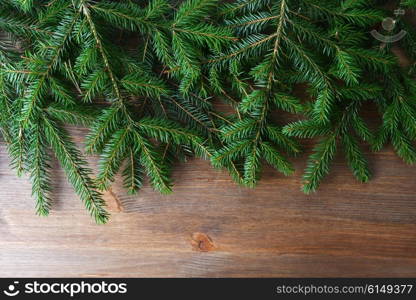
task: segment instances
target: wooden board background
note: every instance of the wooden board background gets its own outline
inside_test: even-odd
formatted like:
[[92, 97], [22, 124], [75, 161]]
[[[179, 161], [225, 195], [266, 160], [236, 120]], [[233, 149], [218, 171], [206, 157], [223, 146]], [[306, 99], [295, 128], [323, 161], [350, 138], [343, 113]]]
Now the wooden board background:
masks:
[[[162, 196], [152, 191], [148, 183], [138, 196], [127, 196], [118, 181], [105, 196], [112, 213], [111, 221], [106, 225], [95, 225], [68, 184], [60, 168], [55, 166], [53, 180], [55, 204], [50, 217], [42, 218], [34, 215], [34, 202], [30, 195], [30, 185], [27, 178], [17, 178], [9, 166], [5, 145], [0, 143], [0, 277], [20, 276], [67, 277], [230, 277], [397, 277], [416, 277], [416, 168], [404, 164], [389, 147], [376, 154], [367, 151], [374, 177], [368, 185], [355, 182], [340, 154], [333, 165], [331, 174], [323, 183], [318, 193], [308, 196], [300, 192], [300, 178], [312, 145], [305, 142], [306, 153], [294, 160], [297, 171], [293, 176], [285, 177], [268, 168], [264, 169], [262, 181], [256, 190], [237, 187], [225, 172], [212, 169], [207, 161], [195, 160], [176, 166], [173, 176], [175, 180], [174, 195]], [[72, 128], [75, 137], [80, 144], [87, 131], [79, 128]], [[405, 58], [399, 54], [401, 64], [408, 64]], [[376, 122], [369, 107], [368, 117]], [[95, 165], [97, 160], [92, 159], [90, 164]]]
[[[416, 168], [404, 164], [389, 148], [377, 154], [368, 153], [374, 177], [370, 184], [360, 184], [355, 181], [340, 155], [335, 162], [332, 172], [316, 194], [307, 196], [300, 192], [300, 179], [308, 151], [294, 161], [298, 171], [293, 176], [285, 177], [268, 168], [264, 169], [263, 178], [257, 189], [253, 190], [240, 187], [234, 184], [225, 172], [212, 169], [207, 161], [195, 160], [177, 166], [174, 172], [175, 194], [162, 196], [152, 191], [148, 183], [138, 196], [127, 196], [117, 182], [105, 196], [111, 208], [112, 218], [108, 225], [94, 225], [58, 167], [54, 169], [53, 183], [55, 203], [50, 218], [35, 217], [34, 202], [30, 195], [30, 185], [27, 178], [17, 178], [9, 168], [5, 145], [0, 145], [0, 276], [57, 276], [162, 277], [283, 276], [287, 277], [322, 276], [381, 276], [385, 277], [416, 276]], [[75, 128], [71, 130], [80, 143], [85, 133], [85, 129]]]

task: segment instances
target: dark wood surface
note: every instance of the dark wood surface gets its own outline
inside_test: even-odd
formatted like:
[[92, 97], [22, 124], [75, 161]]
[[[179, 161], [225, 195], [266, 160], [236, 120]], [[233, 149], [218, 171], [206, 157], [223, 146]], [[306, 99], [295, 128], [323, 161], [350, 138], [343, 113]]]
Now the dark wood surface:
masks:
[[[162, 196], [152, 191], [148, 183], [138, 196], [127, 196], [117, 182], [105, 196], [113, 214], [108, 225], [95, 225], [84, 210], [59, 168], [55, 167], [52, 185], [55, 189], [53, 210], [49, 218], [36, 217], [34, 213], [34, 202], [30, 195], [30, 185], [27, 178], [17, 178], [9, 168], [5, 145], [1, 143], [0, 151], [0, 276], [73, 276], [160, 277], [283, 276], [287, 277], [322, 276], [380, 276], [385, 277], [416, 276], [416, 168], [406, 165], [396, 157], [390, 147], [377, 154], [367, 153], [375, 178], [368, 184], [356, 183], [340, 155], [335, 162], [331, 175], [325, 181], [318, 193], [308, 196], [300, 192], [300, 180], [308, 151], [294, 161], [298, 171], [293, 176], [285, 177], [271, 169], [265, 168], [262, 181], [256, 190], [243, 188], [234, 184], [225, 172], [212, 169], [207, 161], [193, 160], [174, 168], [175, 194]], [[72, 132], [80, 143], [85, 134], [85, 130], [74, 128]]]

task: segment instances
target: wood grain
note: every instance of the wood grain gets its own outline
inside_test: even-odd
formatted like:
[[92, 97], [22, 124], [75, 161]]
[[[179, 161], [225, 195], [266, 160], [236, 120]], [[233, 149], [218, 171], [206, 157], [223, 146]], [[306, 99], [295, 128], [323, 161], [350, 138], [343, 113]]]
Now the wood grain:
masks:
[[[175, 194], [162, 196], [153, 191], [147, 184], [138, 196], [127, 196], [121, 187], [119, 180], [105, 196], [112, 212], [110, 224], [98, 226], [93, 223], [72, 191], [59, 167], [54, 168], [53, 185], [55, 189], [53, 210], [49, 218], [36, 217], [34, 213], [34, 202], [30, 195], [30, 185], [27, 178], [17, 178], [9, 168], [5, 145], [1, 144], [0, 150], [0, 276], [50, 276], [167, 277], [258, 277], [353, 276], [368, 277], [372, 276], [389, 277], [416, 276], [416, 168], [406, 165], [388, 148], [377, 154], [367, 153], [375, 178], [368, 184], [356, 183], [340, 155], [335, 161], [331, 175], [326, 179], [317, 194], [305, 195], [300, 192], [300, 178], [309, 150], [294, 161], [297, 171], [293, 176], [285, 177], [266, 167], [258, 189], [252, 190], [236, 186], [225, 172], [212, 169], [208, 162], [194, 159], [186, 163], [177, 165], [174, 171]], [[74, 127], [71, 131], [81, 143], [86, 130]], [[94, 157], [90, 164], [97, 164]]]

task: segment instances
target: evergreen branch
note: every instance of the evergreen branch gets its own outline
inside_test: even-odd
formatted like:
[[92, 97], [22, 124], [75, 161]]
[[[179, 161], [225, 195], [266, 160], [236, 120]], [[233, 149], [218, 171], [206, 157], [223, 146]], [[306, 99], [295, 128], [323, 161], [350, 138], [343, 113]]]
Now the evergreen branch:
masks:
[[[278, 17], [278, 22], [275, 35], [276, 35], [276, 37], [275, 42], [273, 47], [272, 56], [270, 60], [272, 64], [275, 64], [281, 45], [280, 45], [284, 32], [284, 26], [286, 22], [286, 14], [288, 9], [287, 5], [286, 0], [281, 0], [280, 7], [280, 13]], [[271, 86], [274, 72], [271, 70], [274, 70], [270, 67], [270, 71], [267, 77], [268, 77], [268, 87], [270, 90]]]
[[244, 10], [253, 11], [263, 2], [267, 2], [269, 1], [248, 0], [239, 0], [234, 3], [225, 3], [221, 11], [220, 12], [220, 16], [233, 16], [238, 12], [244, 12]]
[[271, 40], [277, 36], [276, 34], [271, 34], [273, 35], [263, 36], [259, 35], [257, 36], [253, 36], [245, 39], [240, 43], [241, 47], [240, 48], [232, 49], [235, 51], [233, 51], [228, 54], [210, 59], [206, 62], [209, 63], [217, 63], [221, 61], [227, 60], [231, 58], [235, 57], [245, 52], [250, 49], [257, 47]]
[[31, 0], [15, 0], [19, 5], [21, 9], [25, 11], [29, 11], [33, 6], [33, 2], [35, 1]]
[[294, 169], [292, 165], [288, 162], [286, 158], [279, 154], [270, 143], [265, 142], [260, 145], [262, 151], [261, 152], [263, 156], [269, 164], [285, 175], [288, 176], [294, 173]]
[[84, 107], [79, 107], [75, 106], [67, 107], [59, 106], [61, 105], [51, 104], [46, 109], [47, 113], [53, 118], [60, 121], [60, 122], [70, 124], [77, 125], [90, 126], [95, 120], [97, 116], [97, 111]]
[[121, 79], [121, 83], [126, 90], [134, 94], [144, 95], [145, 96], [159, 98], [164, 95], [170, 94], [170, 91], [166, 84], [161, 80], [147, 76], [143, 74], [137, 73], [139, 74], [130, 74]]
[[112, 85], [116, 98], [120, 101], [122, 101], [121, 93], [120, 92], [117, 81], [116, 77], [113, 72], [108, 59], [107, 55], [105, 51], [101, 40], [93, 20], [92, 19], [88, 5], [84, 2], [83, 1], [81, 5], [82, 11], [87, 20], [93, 34], [98, 49], [100, 53], [103, 60], [104, 64]]
[[198, 22], [202, 16], [206, 15], [212, 9], [217, 5], [218, 0], [189, 0], [183, 2], [178, 9], [175, 15], [174, 20], [174, 27], [178, 25], [185, 24], [190, 24]]
[[135, 194], [142, 187], [144, 174], [143, 173], [142, 167], [139, 162], [134, 153], [133, 149], [129, 149], [127, 157], [127, 163], [123, 172], [123, 178], [124, 176], [123, 185], [127, 190], [129, 194]]
[[137, 132], [133, 130], [134, 139], [136, 143], [135, 155], [140, 155], [140, 162], [145, 168], [148, 176], [150, 177], [151, 183], [154, 189], [164, 194], [168, 194], [171, 193], [171, 185], [170, 181], [168, 177], [168, 170], [166, 165], [163, 161], [162, 155], [156, 151], [152, 145], [148, 142]]
[[[416, 163], [416, 104], [415, 64], [416, 32], [406, 18], [398, 18], [399, 26], [408, 33], [398, 44], [411, 61], [408, 66], [402, 68], [394, 54], [396, 47], [380, 45], [367, 34], [386, 14], [367, 0], [275, 0], [239, 0], [223, 3], [217, 0], [184, 0], [180, 1], [152, 0], [145, 3], [134, 1], [51, 0], [45, 2], [29, 0], [0, 0], [0, 130], [18, 175], [29, 173], [38, 214], [47, 215], [51, 207], [50, 158], [48, 147], [52, 149], [71, 183], [92, 216], [99, 222], [106, 222], [108, 215], [104, 208], [105, 204], [96, 188], [107, 189], [125, 162], [122, 172], [124, 185], [130, 194], [141, 189], [146, 172], [154, 189], [164, 193], [172, 191], [169, 168], [176, 159], [183, 160], [190, 154], [210, 159], [214, 167], [226, 168], [237, 183], [253, 187], [260, 178], [262, 166], [265, 162], [287, 176], [294, 171], [285, 154], [298, 155], [302, 150], [296, 138], [321, 138], [309, 159], [305, 173], [303, 190], [307, 193], [316, 190], [322, 180], [328, 173], [338, 145], [342, 147], [346, 161], [357, 179], [364, 183], [371, 177], [368, 165], [360, 146], [362, 140], [377, 151], [390, 142], [399, 157], [409, 164]], [[87, 152], [100, 154], [98, 178], [93, 180], [85, 160], [64, 128], [68, 124], [78, 124], [90, 127], [86, 145]], [[374, 134], [361, 116], [366, 107], [363, 102], [374, 104], [383, 121]], [[215, 99], [223, 100], [235, 110], [234, 114], [220, 113]], [[286, 123], [285, 114], [276, 114], [275, 109], [298, 115], [299, 121]], [[402, 0], [402, 7], [415, 7], [414, 0]]]
[[210, 127], [204, 122], [194, 113], [189, 109], [186, 108], [185, 105], [182, 104], [177, 101], [173, 98], [172, 97], [168, 99], [182, 111], [191, 119], [202, 126], [205, 130], [210, 131]]
[[46, 139], [54, 151], [56, 156], [67, 175], [69, 180], [77, 193], [80, 197], [86, 208], [98, 224], [107, 223], [109, 216], [105, 209], [105, 203], [100, 194], [96, 191], [96, 187], [91, 178], [90, 179], [91, 170], [85, 167], [86, 162], [83, 159], [81, 154], [70, 139], [65, 131], [59, 128], [49, 118], [43, 117], [42, 122], [44, 127]]
[[[168, 27], [158, 22], [153, 15], [156, 13], [141, 9], [137, 4], [133, 3], [124, 4], [122, 3], [113, 3], [105, 1], [89, 6], [93, 11], [111, 23], [118, 27], [132, 31], [142, 30], [145, 32], [149, 32], [156, 28], [166, 28]], [[151, 7], [155, 2], [159, 7], [160, 11], [156, 14], [162, 14], [169, 8], [168, 3], [162, 0], [152, 0], [149, 5], [153, 10], [157, 11], [157, 8]]]
[[121, 107], [114, 104], [113, 106], [105, 110], [92, 125], [90, 134], [87, 137], [86, 149], [87, 153], [95, 153], [101, 150], [108, 137], [116, 130], [119, 123], [121, 119]]
[[131, 129], [127, 127], [119, 130], [113, 134], [112, 138], [107, 144], [104, 149], [99, 164], [99, 172], [97, 178], [98, 187], [103, 190], [108, 189], [108, 182], [113, 181], [116, 173], [117, 173], [126, 154], [129, 141], [130, 130]]
[[102, 89], [106, 87], [108, 77], [107, 75], [108, 73], [103, 69], [97, 69], [89, 74], [81, 83], [81, 88], [83, 91], [83, 101], [86, 102], [91, 102]]
[[28, 154], [31, 156], [30, 169], [31, 169], [30, 176], [32, 184], [32, 196], [34, 196], [36, 200], [36, 211], [38, 215], [43, 216], [47, 216], [49, 213], [51, 205], [51, 200], [50, 196], [51, 188], [50, 184], [51, 180], [48, 170], [50, 167], [48, 163], [48, 158], [45, 150], [44, 139], [41, 129], [40, 124], [36, 124], [36, 126], [31, 134], [30, 140], [30, 146], [31, 152]]
[[251, 144], [251, 140], [244, 140], [240, 141], [237, 141], [228, 145], [224, 146], [223, 148], [219, 150], [212, 156], [211, 161], [215, 167], [221, 167], [226, 165], [230, 162], [239, 158], [245, 154], [243, 153], [246, 153], [248, 147], [247, 146]]
[[53, 37], [56, 44], [52, 50], [52, 56], [48, 62], [44, 71], [39, 78], [32, 82], [28, 89], [27, 94], [28, 95], [24, 100], [24, 104], [22, 110], [22, 114], [21, 121], [23, 126], [27, 126], [27, 124], [32, 117], [37, 106], [37, 102], [41, 101], [41, 96], [45, 93], [46, 89], [45, 84], [49, 75], [53, 71], [57, 64], [71, 34], [74, 26], [79, 17], [79, 14], [75, 14], [70, 19], [70, 15], [61, 22], [61, 27], [65, 29], [64, 33], [59, 32], [61, 31], [56, 31]]
[[197, 134], [185, 129], [177, 123], [170, 121], [166, 119], [147, 118], [140, 121], [137, 126], [141, 130], [147, 135], [160, 141], [166, 143], [172, 143], [178, 145], [188, 144], [194, 148], [197, 155], [206, 158], [211, 156], [210, 150], [204, 145], [202, 140]]
[[260, 167], [260, 157], [261, 153], [259, 147], [257, 143], [257, 137], [254, 142], [252, 142], [250, 146], [251, 146], [245, 156], [244, 167], [244, 184], [249, 187], [255, 187], [256, 184], [258, 180], [258, 176]]
[[327, 175], [329, 171], [329, 166], [333, 158], [336, 151], [336, 135], [330, 135], [317, 144], [317, 145], [314, 149], [314, 153], [309, 157], [307, 165], [303, 178], [304, 181], [303, 190], [306, 193], [315, 192], [319, 184], [323, 177]]
[[331, 133], [331, 129], [323, 125], [312, 120], [303, 120], [295, 122], [286, 125], [283, 129], [283, 133], [288, 136], [292, 136], [302, 138], [313, 138], [319, 136], [323, 136], [327, 135]]
[[367, 161], [364, 157], [362, 152], [359, 147], [358, 143], [354, 137], [348, 134], [344, 134], [341, 140], [347, 159], [349, 165], [354, 175], [359, 181], [364, 182], [368, 182], [370, 178], [370, 173]]

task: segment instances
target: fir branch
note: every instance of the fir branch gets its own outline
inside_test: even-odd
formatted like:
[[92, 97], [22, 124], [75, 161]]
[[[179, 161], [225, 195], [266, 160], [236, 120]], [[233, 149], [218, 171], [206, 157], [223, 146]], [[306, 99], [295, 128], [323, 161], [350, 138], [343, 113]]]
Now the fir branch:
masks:
[[32, 159], [30, 163], [30, 176], [32, 184], [32, 196], [34, 196], [36, 200], [36, 211], [38, 215], [44, 216], [48, 216], [51, 206], [51, 198], [50, 194], [52, 189], [50, 184], [51, 180], [49, 169], [50, 169], [49, 163], [49, 159], [46, 152], [45, 139], [40, 123], [37, 123], [31, 135], [30, 148], [30, 152], [29, 154]]
[[91, 170], [85, 167], [86, 163], [82, 157], [81, 153], [77, 149], [64, 130], [60, 128], [51, 120], [46, 117], [43, 117], [42, 122], [44, 126], [45, 134], [47, 140], [55, 153], [57, 158], [65, 171], [69, 180], [77, 193], [83, 202], [86, 208], [98, 224], [107, 223], [109, 216], [105, 209], [105, 202], [101, 197], [100, 193], [96, 191], [96, 187], [91, 178], [90, 179]]
[[152, 185], [154, 189], [164, 194], [168, 194], [171, 193], [171, 183], [168, 176], [168, 170], [167, 166], [163, 161], [162, 156], [154, 148], [154, 147], [139, 134], [135, 130], [133, 135], [136, 145], [135, 154], [140, 156], [140, 163], [144, 166], [149, 177]]
[[142, 166], [139, 161], [134, 152], [133, 149], [129, 149], [127, 157], [127, 163], [123, 172], [123, 176], [124, 178], [123, 183], [129, 194], [136, 194], [139, 189], [143, 186], [143, 180], [144, 174]]
[[128, 127], [119, 130], [113, 134], [112, 138], [107, 144], [103, 150], [103, 154], [99, 163], [99, 172], [97, 177], [98, 187], [103, 190], [108, 189], [108, 183], [114, 180], [114, 177], [120, 168], [122, 162], [126, 154], [129, 142], [130, 128]]
[[[267, 163], [285, 175], [293, 174], [293, 168], [285, 154], [298, 155], [302, 150], [296, 138], [319, 138], [305, 172], [303, 190], [308, 193], [316, 190], [329, 171], [331, 162], [340, 146], [354, 176], [363, 183], [370, 179], [369, 168], [360, 144], [364, 141], [377, 151], [390, 142], [398, 156], [408, 163], [416, 163], [416, 107], [413, 102], [416, 96], [413, 61], [405, 68], [400, 67], [390, 45], [380, 46], [368, 33], [384, 18], [385, 12], [366, 0], [327, 0], [235, 0], [224, 3], [217, 0], [184, 0], [180, 1], [152, 0], [142, 4], [135, 1], [52, 0], [43, 2], [30, 0], [0, 0], [0, 131], [7, 145], [13, 166], [19, 174], [29, 173], [38, 214], [47, 215], [52, 206], [52, 192], [49, 184], [51, 158], [48, 149], [52, 150], [90, 214], [101, 224], [109, 218], [97, 188], [108, 189], [121, 168], [125, 188], [131, 194], [142, 188], [145, 172], [155, 190], [169, 194], [172, 186], [169, 170], [174, 161], [193, 155], [209, 159], [214, 166], [227, 169], [234, 180], [243, 185], [254, 187], [260, 178], [263, 164]], [[100, 155], [98, 178], [94, 181], [86, 162], [64, 128], [68, 124], [88, 126], [90, 130], [86, 143], [87, 152]], [[416, 32], [406, 18], [400, 18], [399, 24], [408, 34], [397, 43], [411, 60], [415, 60]], [[375, 104], [383, 121], [374, 134], [363, 116], [364, 102]], [[233, 114], [219, 112], [213, 98], [223, 101], [235, 109]], [[299, 120], [288, 124], [283, 110]], [[404, 7], [416, 7], [413, 0], [400, 1]], [[306, 95], [300, 99], [296, 96], [301, 88]]]
[[329, 171], [329, 166], [335, 154], [336, 148], [336, 135], [331, 135], [319, 142], [314, 149], [314, 153], [309, 157], [307, 165], [303, 178], [304, 181], [303, 190], [305, 193], [309, 193], [315, 191], [323, 177], [327, 175]]

